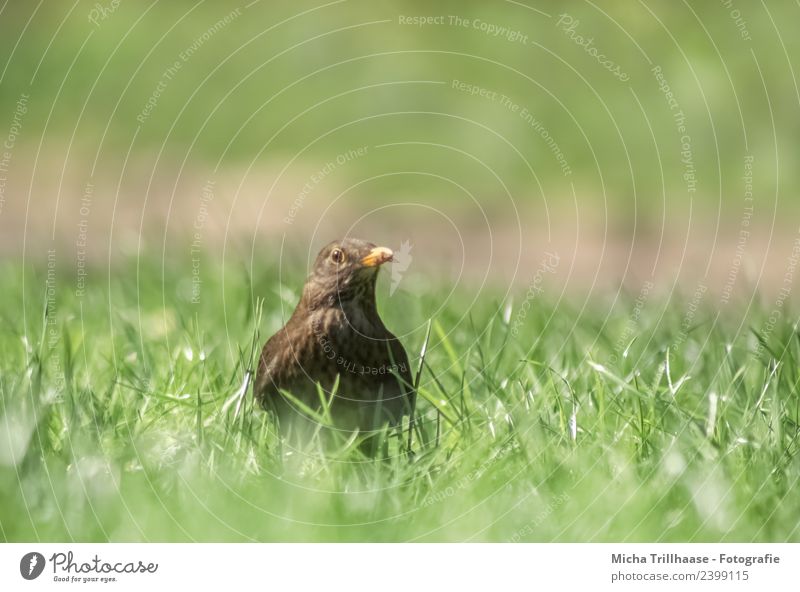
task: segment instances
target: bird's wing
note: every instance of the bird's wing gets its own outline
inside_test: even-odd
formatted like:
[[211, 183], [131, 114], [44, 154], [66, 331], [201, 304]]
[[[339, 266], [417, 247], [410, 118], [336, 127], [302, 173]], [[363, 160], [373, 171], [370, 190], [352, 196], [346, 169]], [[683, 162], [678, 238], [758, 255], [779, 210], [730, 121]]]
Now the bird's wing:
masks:
[[301, 332], [293, 330], [293, 319], [289, 323], [269, 339], [263, 348], [259, 362], [254, 391], [257, 400], [264, 406], [269, 405], [276, 395], [280, 395], [280, 389], [290, 389], [298, 374], [302, 374], [299, 361], [303, 358], [304, 343], [295, 337]]
[[416, 398], [416, 393], [413, 387], [414, 381], [408, 356], [403, 346], [394, 334], [389, 333], [388, 341], [391, 351], [391, 355], [395, 365], [397, 373], [400, 378], [400, 390], [405, 394], [409, 407], [409, 411], [413, 409]]
[[254, 385], [254, 394], [257, 401], [263, 406], [267, 406], [273, 395], [278, 393], [279, 386], [276, 379], [278, 378], [276, 369], [280, 367], [280, 352], [287, 341], [286, 336], [286, 329], [284, 327], [266, 342], [261, 352]]
[[408, 449], [411, 450], [415, 423], [417, 393], [414, 387], [414, 381], [408, 356], [404, 348], [400, 342], [393, 334], [389, 333], [390, 337], [389, 341], [392, 357], [397, 367], [398, 381], [401, 391], [404, 395], [403, 409], [402, 414], [409, 416], [408, 433]]

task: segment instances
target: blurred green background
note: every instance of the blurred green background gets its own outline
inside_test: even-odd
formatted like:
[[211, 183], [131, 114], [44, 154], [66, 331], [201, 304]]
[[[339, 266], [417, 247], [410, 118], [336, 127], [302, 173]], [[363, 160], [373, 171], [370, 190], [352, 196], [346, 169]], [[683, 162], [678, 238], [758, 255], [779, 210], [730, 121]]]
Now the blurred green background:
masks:
[[[295, 168], [355, 147], [414, 142], [375, 150], [346, 169], [346, 178], [355, 181], [393, 171], [419, 170], [453, 178], [487, 204], [507, 188], [518, 200], [536, 200], [548, 195], [571, 201], [573, 182], [582, 204], [630, 206], [635, 200], [642, 216], [662, 217], [665, 207], [680, 208], [692, 198], [715, 214], [741, 187], [744, 156], [755, 154], [757, 191], [772, 205], [792, 208], [797, 200], [800, 123], [795, 67], [800, 47], [796, 32], [798, 6], [791, 2], [745, 3], [668, 1], [592, 3], [366, 1], [316, 2], [122, 2], [49, 3], [8, 2], [0, 15], [0, 112], [9, 123], [21, 93], [30, 93], [29, 106], [16, 150], [62, 147], [70, 170], [86, 174], [93, 169], [118, 171], [123, 160], [158, 158], [172, 166], [184, 160], [203, 168], [284, 163], [296, 155]], [[461, 198], [458, 187], [426, 178], [389, 176], [355, 189], [354, 197], [415, 194], [442, 200]], [[680, 139], [667, 102], [650, 68], [660, 66], [686, 118], [697, 176], [696, 196], [688, 193]], [[568, 176], [543, 136], [501, 102], [452, 88], [455, 79], [504, 95], [535, 116], [563, 154], [571, 172]], [[622, 82], [573, 38], [578, 34], [630, 77]], [[400, 24], [403, 17], [445, 15], [444, 24]], [[495, 35], [476, 22], [510, 29], [518, 37]], [[497, 177], [466, 155], [438, 145], [452, 146], [484, 161]], [[578, 22], [572, 30], [558, 23], [561, 12]], [[449, 14], [471, 20], [468, 26], [451, 25]], [[156, 93], [155, 105], [137, 121]]]

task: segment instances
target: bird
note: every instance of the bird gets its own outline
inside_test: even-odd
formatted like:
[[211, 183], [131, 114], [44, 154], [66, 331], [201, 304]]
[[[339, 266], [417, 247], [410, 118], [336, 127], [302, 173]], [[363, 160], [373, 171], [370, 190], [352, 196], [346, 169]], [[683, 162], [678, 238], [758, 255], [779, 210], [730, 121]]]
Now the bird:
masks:
[[317, 421], [308, 411], [327, 413], [332, 428], [349, 437], [355, 432], [369, 436], [361, 442], [374, 453], [375, 434], [385, 426], [402, 429], [402, 418], [409, 415], [409, 448], [416, 397], [407, 353], [398, 338], [387, 329], [378, 313], [376, 302], [376, 282], [381, 266], [393, 260], [392, 250], [361, 239], [346, 238], [329, 243], [321, 249], [306, 280], [299, 302], [287, 323], [264, 344], [259, 361], [254, 386], [254, 396], [264, 409], [271, 411], [277, 416], [281, 432], [307, 437], [310, 432], [319, 428]]

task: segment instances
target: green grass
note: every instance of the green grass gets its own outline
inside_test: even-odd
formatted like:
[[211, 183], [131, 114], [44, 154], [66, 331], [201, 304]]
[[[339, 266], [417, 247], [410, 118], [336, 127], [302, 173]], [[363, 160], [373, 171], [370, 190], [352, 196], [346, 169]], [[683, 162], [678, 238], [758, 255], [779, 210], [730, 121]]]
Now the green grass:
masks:
[[[399, 453], [388, 463], [362, 458], [354, 442], [321, 452], [317, 441], [300, 451], [282, 446], [267, 415], [253, 408], [252, 393], [239, 397], [254, 340], [259, 344], [281, 324], [282, 308], [293, 306], [302, 277], [287, 278], [285, 286], [276, 285], [276, 270], [261, 270], [252, 277], [240, 266], [219, 267], [209, 255], [204, 260], [201, 303], [191, 303], [191, 269], [163, 269], [148, 259], [89, 271], [86, 295], [78, 299], [71, 275], [51, 275], [52, 297], [47, 307], [47, 269], [6, 265], [0, 337], [0, 535], [4, 540], [81, 541], [455, 541], [799, 541], [798, 448], [800, 335], [786, 317], [758, 345], [770, 305], [718, 314], [710, 293], [693, 317], [687, 314], [689, 298], [674, 297], [672, 304], [655, 296], [639, 307], [632, 296], [585, 306], [536, 298], [522, 320], [523, 292], [510, 305], [488, 289], [476, 296], [464, 286], [443, 302], [449, 287], [389, 297], [383, 283], [379, 305], [388, 325], [400, 333], [415, 366], [431, 319], [431, 331], [420, 388], [420, 432], [415, 436], [413, 460]], [[259, 324], [256, 301], [264, 300]]]

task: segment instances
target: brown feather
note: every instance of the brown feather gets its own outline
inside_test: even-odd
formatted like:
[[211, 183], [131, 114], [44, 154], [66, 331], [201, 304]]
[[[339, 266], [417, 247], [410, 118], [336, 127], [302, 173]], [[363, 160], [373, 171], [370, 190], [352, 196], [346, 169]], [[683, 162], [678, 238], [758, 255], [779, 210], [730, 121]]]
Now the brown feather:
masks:
[[[415, 397], [408, 357], [401, 343], [384, 325], [378, 314], [375, 299], [375, 281], [378, 268], [365, 268], [357, 263], [375, 246], [355, 238], [332, 243], [322, 249], [304, 288], [300, 302], [286, 325], [267, 341], [261, 353], [254, 390], [256, 398], [264, 407], [277, 413], [283, 426], [309, 420], [302, 411], [282, 394], [281, 390], [288, 391], [305, 405], [316, 410], [321, 407], [317, 384], [321, 387], [329, 399], [338, 377], [338, 387], [332, 400], [331, 414], [335, 427], [342, 430], [367, 432], [378, 429], [384, 424], [397, 425], [412, 411]], [[333, 249], [343, 250], [347, 264], [330, 264]]]

